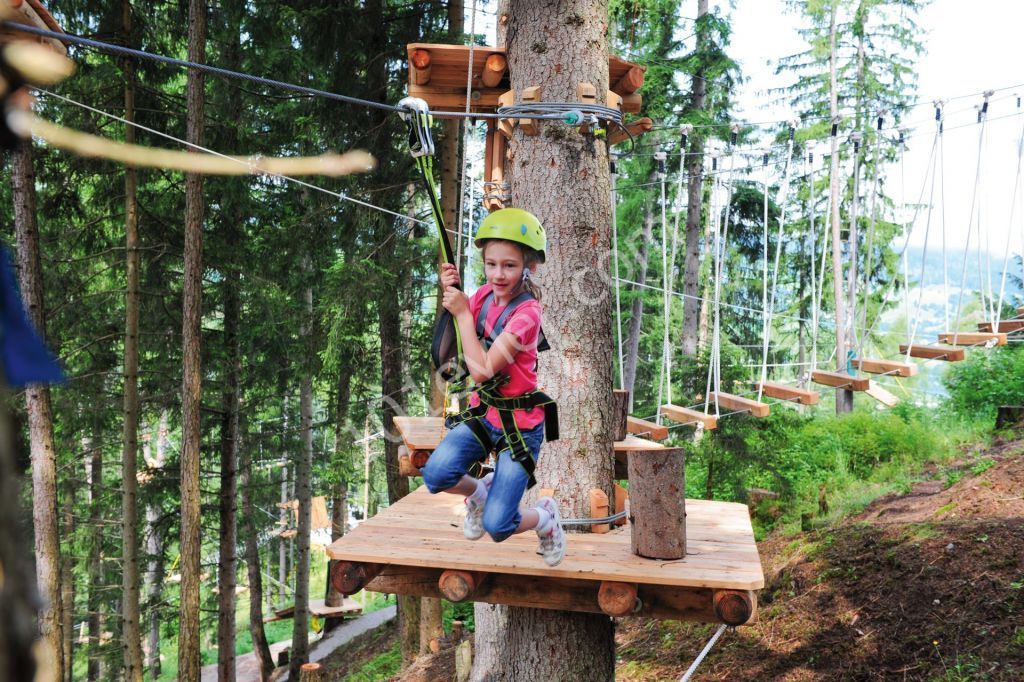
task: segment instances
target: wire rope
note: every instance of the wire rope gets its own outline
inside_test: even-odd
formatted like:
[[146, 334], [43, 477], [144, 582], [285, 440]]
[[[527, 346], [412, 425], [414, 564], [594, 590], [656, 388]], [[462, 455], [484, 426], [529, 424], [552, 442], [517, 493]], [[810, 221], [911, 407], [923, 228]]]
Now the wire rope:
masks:
[[[463, 118], [459, 123], [462, 141], [463, 159], [461, 166], [461, 179], [458, 191], [458, 210], [457, 223], [460, 227], [463, 225], [465, 204], [465, 189], [468, 160], [469, 141], [471, 134], [471, 127]], [[477, 0], [473, 0], [472, 7], [466, 84], [465, 113], [469, 114], [471, 110], [472, 80], [473, 70], [473, 59], [476, 18]], [[457, 263], [461, 265], [462, 261], [462, 239], [459, 239], [457, 245]], [[472, 200], [469, 204], [472, 208]], [[490, 163], [489, 159], [484, 162]]]
[[[1009, 262], [1011, 243], [1013, 232], [1014, 214], [1018, 201], [1018, 196], [1022, 173], [1022, 161], [1024, 161], [1024, 127], [1022, 127], [1017, 147], [1017, 167], [1011, 201], [1006, 242], [998, 300], [995, 310], [993, 333], [999, 331], [1000, 323], [1005, 291], [1006, 278]], [[1021, 112], [1018, 98], [1018, 112]]]

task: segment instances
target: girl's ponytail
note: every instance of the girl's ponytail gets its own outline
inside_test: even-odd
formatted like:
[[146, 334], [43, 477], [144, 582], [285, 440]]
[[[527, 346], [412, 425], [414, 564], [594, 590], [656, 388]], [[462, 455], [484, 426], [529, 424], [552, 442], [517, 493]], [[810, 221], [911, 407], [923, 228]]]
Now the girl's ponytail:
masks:
[[531, 266], [541, 263], [540, 254], [538, 251], [527, 247], [522, 248], [524, 259], [524, 267], [521, 287], [525, 291], [529, 292], [537, 301], [540, 301], [542, 296], [540, 288], [534, 281], [531, 276]]

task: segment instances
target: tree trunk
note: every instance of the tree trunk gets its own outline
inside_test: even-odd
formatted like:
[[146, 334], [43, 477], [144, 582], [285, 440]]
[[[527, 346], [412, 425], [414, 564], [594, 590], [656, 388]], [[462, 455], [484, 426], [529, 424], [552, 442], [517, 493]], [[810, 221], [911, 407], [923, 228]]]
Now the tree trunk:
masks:
[[[336, 541], [347, 532], [348, 500], [348, 489], [353, 468], [351, 457], [352, 439], [342, 435], [347, 433], [348, 409], [351, 396], [351, 380], [355, 365], [355, 358], [346, 355], [347, 360], [340, 363], [334, 413], [335, 418], [334, 433], [334, 456], [335, 466], [342, 471], [342, 475], [335, 485], [332, 499], [331, 540]], [[336, 589], [332, 581], [328, 578], [326, 604], [330, 606], [341, 606], [345, 596]]]
[[635, 398], [635, 385], [638, 362], [639, 347], [642, 327], [643, 303], [643, 295], [644, 291], [642, 287], [646, 282], [648, 267], [648, 245], [651, 241], [653, 230], [654, 219], [652, 207], [649, 202], [645, 208], [643, 230], [637, 253], [637, 258], [639, 269], [636, 275], [636, 280], [639, 284], [633, 286], [634, 297], [631, 306], [630, 318], [627, 332], [624, 365], [624, 389], [630, 392], [629, 407], [631, 412]]
[[[608, 162], [605, 144], [556, 122], [540, 122], [540, 134], [529, 138], [518, 128], [509, 147], [512, 205], [533, 211], [548, 231], [548, 258], [539, 280], [544, 285], [545, 326], [555, 350], [541, 360], [539, 383], [560, 402], [561, 441], [546, 444], [537, 469], [538, 485], [553, 488], [566, 517], [586, 517], [589, 513], [589, 490], [598, 488], [612, 498], [612, 452], [614, 421], [612, 362], [613, 352], [611, 291], [600, 264], [611, 248]], [[614, 677], [613, 623], [606, 615], [572, 613], [525, 608], [479, 607], [478, 644], [471, 678], [478, 680], [608, 680]], [[599, 94], [599, 103], [608, 89], [606, 39], [607, 3], [602, 0], [579, 2], [509, 3], [507, 37], [509, 68], [517, 93], [529, 86], [542, 86], [545, 101], [575, 101], [578, 82], [592, 83]], [[569, 535], [568, 555], [573, 556], [573, 535]]]
[[[121, 641], [124, 679], [133, 682], [142, 681], [143, 667], [141, 644], [139, 545], [138, 536], [138, 492], [137, 467], [139, 412], [138, 379], [139, 355], [139, 324], [140, 268], [137, 191], [137, 172], [133, 166], [125, 166], [126, 288], [125, 309], [123, 426], [121, 483], [122, 487], [122, 626]], [[125, 138], [126, 144], [135, 144], [135, 130], [130, 123], [134, 121], [135, 75], [133, 60], [127, 59], [122, 63], [125, 76], [124, 98]], [[124, 0], [122, 7], [123, 29], [126, 37], [131, 35], [132, 8], [130, 0]]]
[[[160, 633], [161, 615], [159, 606], [164, 576], [164, 544], [161, 530], [158, 525], [161, 514], [161, 507], [158, 502], [150, 501], [145, 506], [147, 568], [145, 576], [145, 590], [148, 609], [148, 643], [146, 649], [146, 667], [152, 680], [159, 680], [161, 671], [160, 648]], [[147, 466], [154, 471], [159, 471], [165, 463], [168, 443], [168, 410], [164, 408], [156, 428], [155, 439], [156, 456], [152, 457], [145, 446], [143, 452]]]
[[103, 470], [102, 451], [96, 444], [100, 440], [94, 436], [89, 438], [83, 438], [83, 450], [89, 457], [87, 478], [89, 487], [89, 518], [90, 536], [89, 553], [87, 561], [88, 590], [87, 605], [88, 648], [87, 665], [87, 680], [93, 682], [101, 678], [101, 660], [99, 656], [100, 634], [102, 627], [101, 602], [102, 582], [103, 508], [101, 504]]
[[[287, 540], [279, 537], [278, 548], [278, 604], [283, 605], [288, 597], [285, 588], [288, 576], [287, 565]], [[280, 485], [280, 503], [283, 505], [289, 501], [288, 488], [288, 466], [287, 461], [282, 465]], [[290, 511], [287, 507], [282, 507], [279, 516], [280, 525], [282, 529], [287, 527]], [[288, 432], [287, 412], [288, 404], [287, 398], [284, 402], [284, 432]], [[284, 457], [288, 458], [287, 449]]]
[[[700, 253], [703, 183], [703, 169], [704, 135], [701, 128], [695, 128], [691, 136], [689, 154], [687, 188], [687, 215], [685, 233], [685, 248], [683, 286], [684, 301], [682, 346], [684, 355], [694, 357], [697, 353], [699, 337], [701, 302], [699, 297]], [[690, 111], [701, 112], [705, 109], [706, 89], [705, 71], [700, 67], [693, 76]], [[698, 0], [697, 49], [706, 48], [707, 36], [699, 20], [708, 13], [708, 0]]]
[[[303, 445], [295, 468], [295, 491], [298, 502], [298, 517], [296, 541], [295, 587], [292, 644], [289, 664], [291, 679], [298, 679], [301, 665], [308, 662], [309, 598], [310, 539], [311, 527], [311, 474], [313, 454], [313, 429], [312, 425], [313, 397], [313, 372], [312, 359], [315, 355], [313, 321], [313, 290], [308, 284], [304, 291], [303, 319], [300, 330], [300, 342], [303, 347], [303, 364], [300, 388], [300, 427]], [[312, 267], [309, 255], [304, 255], [302, 265], [303, 273], [308, 277]]]
[[[837, 134], [830, 137], [830, 154], [831, 233], [832, 241], [831, 250], [834, 294], [836, 341], [836, 361], [838, 370], [845, 371], [847, 364], [847, 349], [845, 305], [843, 283], [842, 251], [839, 193], [839, 144]], [[838, 102], [837, 69], [838, 53], [836, 43], [838, 2], [834, 2], [831, 8], [829, 73], [830, 71], [830, 113], [834, 126], [839, 115]], [[836, 389], [836, 414], [853, 411], [853, 392], [845, 389]]]
[[[219, 504], [220, 536], [218, 578], [218, 679], [223, 682], [232, 682], [235, 678], [236, 615], [237, 543], [237, 455], [239, 435], [239, 396], [240, 360], [238, 332], [240, 322], [239, 275], [237, 269], [231, 267], [224, 275], [224, 317], [225, 373], [221, 435], [220, 488]], [[241, 211], [237, 211], [236, 220], [231, 221], [233, 226], [241, 224]], [[231, 239], [235, 246], [240, 246], [240, 239]], [[232, 237], [238, 237], [235, 228], [231, 226]]]
[[[60, 657], [62, 652], [59, 531], [56, 484], [56, 456], [54, 447], [52, 410], [49, 387], [36, 383], [25, 390], [29, 425], [32, 478], [33, 525], [35, 532], [36, 578], [43, 604], [39, 612], [39, 629], [46, 652], [43, 656], [52, 656], [56, 664], [55, 670], [58, 680], [64, 675]], [[12, 177], [15, 226], [18, 249], [18, 270], [21, 293], [30, 319], [42, 338], [46, 338], [43, 283], [36, 218], [36, 201], [33, 156], [31, 142], [25, 142], [12, 155]]]
[[256, 510], [253, 500], [252, 463], [250, 449], [240, 442], [238, 448], [240, 463], [242, 517], [243, 533], [245, 540], [245, 554], [249, 591], [249, 629], [254, 651], [258, 660], [261, 679], [264, 682], [268, 680], [275, 667], [270, 651], [263, 622], [263, 585], [255, 517]]
[[[64, 682], [72, 682], [72, 672], [74, 641], [74, 631], [75, 575], [73, 570], [75, 562], [75, 558], [70, 552], [62, 557], [61, 585], [62, 591], [62, 632], [63, 636], [62, 657], [64, 664]], [[74, 513], [75, 492], [74, 477], [68, 480], [64, 488], [66, 497], [63, 503], [63, 536], [70, 541], [74, 537], [76, 524]]]
[[[181, 566], [178, 660], [178, 675], [183, 680], [197, 680], [200, 676], [200, 643], [199, 639], [201, 524], [200, 506], [201, 370], [201, 330], [203, 222], [204, 218], [203, 181], [200, 175], [185, 174], [185, 212], [183, 322], [182, 340], [183, 352], [182, 425], [181, 450], [181, 521], [180, 542]], [[204, 112], [203, 74], [190, 69], [187, 76], [186, 102], [187, 112], [187, 140], [194, 144], [202, 144]], [[197, 62], [205, 62], [206, 22], [206, 0], [190, 0], [189, 11], [188, 59]]]

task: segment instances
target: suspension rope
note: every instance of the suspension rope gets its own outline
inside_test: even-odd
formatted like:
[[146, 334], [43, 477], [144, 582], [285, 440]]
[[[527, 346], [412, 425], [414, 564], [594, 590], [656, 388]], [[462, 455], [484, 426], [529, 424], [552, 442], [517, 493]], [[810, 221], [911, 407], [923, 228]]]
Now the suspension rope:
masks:
[[[920, 279], [918, 283], [918, 298], [913, 325], [909, 325], [907, 347], [904, 361], [909, 362], [917, 331], [922, 314], [926, 264], [932, 217], [934, 206], [934, 191], [937, 159], [936, 152], [941, 133], [941, 119], [936, 129], [925, 175], [925, 181], [922, 186], [922, 193], [930, 175], [931, 181], [927, 215], [926, 220], [924, 242], [922, 252]], [[916, 210], [915, 215], [910, 225], [904, 250], [905, 254], [909, 244], [910, 232], [916, 223]], [[909, 296], [909, 281], [906, 294]]]
[[[458, 190], [458, 208], [457, 225], [462, 226], [464, 218], [465, 195], [464, 190], [466, 182], [469, 143], [472, 126], [467, 124], [466, 119], [460, 119], [459, 126], [462, 140], [463, 160], [461, 167], [461, 179]], [[473, 72], [473, 54], [475, 43], [475, 29], [477, 0], [473, 0], [469, 41], [469, 49], [466, 84], [465, 111], [467, 115], [471, 112], [472, 78]], [[458, 239], [456, 261], [460, 266], [462, 262], [462, 240]], [[489, 158], [484, 164], [490, 163]]]
[[858, 358], [863, 357], [863, 349], [868, 333], [868, 324], [873, 254], [873, 244], [877, 218], [876, 209], [880, 173], [879, 152], [881, 145], [881, 132], [884, 121], [884, 111], [879, 111], [876, 118], [877, 130], [873, 143], [873, 174], [869, 196], [869, 219], [863, 289], [864, 289], [862, 306], [863, 310], [860, 340], [857, 353]]
[[[778, 279], [784, 231], [786, 223], [792, 154], [796, 127], [796, 122], [790, 122], [788, 149], [783, 172], [783, 180], [779, 190], [780, 216], [779, 215], [772, 279], [771, 297], [766, 310], [763, 342], [761, 375], [757, 393], [757, 401], [760, 402], [763, 394], [763, 386], [767, 378], [768, 355], [771, 332], [773, 310], [775, 306], [778, 286]], [[767, 249], [767, 238], [764, 248]]]
[[[1011, 243], [1013, 232], [1014, 214], [1016, 207], [1022, 172], [1022, 161], [1024, 161], [1024, 127], [1022, 127], [1021, 134], [1018, 144], [1017, 167], [1014, 186], [1012, 194], [1007, 235], [998, 300], [995, 311], [993, 332], [998, 332], [1000, 323], [1005, 291], [1006, 278], [1009, 262]], [[1020, 98], [1018, 98], [1018, 111], [1020, 114]]]
[[[665, 153], [661, 152], [655, 158], [657, 164], [657, 173], [660, 183], [661, 253], [662, 258], [663, 312], [663, 329], [662, 360], [659, 374], [658, 405], [664, 404], [663, 399], [666, 394], [665, 388], [667, 381], [670, 382], [669, 334], [671, 301], [670, 294], [671, 280], [668, 257], [669, 249], [667, 238], [665, 164]], [[667, 402], [671, 403], [671, 388], [667, 392], [668, 398]]]
[[[725, 202], [720, 219], [717, 214], [713, 223], [716, 227], [715, 253], [714, 316], [711, 354], [705, 399], [705, 415], [709, 412], [710, 391], [713, 382], [715, 398], [714, 403], [716, 417], [720, 416], [719, 395], [721, 391], [721, 294], [723, 274], [723, 265], [727, 244], [734, 185], [732, 171], [735, 165], [735, 155], [730, 148], [730, 172], [726, 177]], [[730, 141], [735, 144], [736, 135], [734, 131]], [[713, 166], [717, 162], [713, 157]]]
[[680, 679], [680, 682], [688, 682], [698, 667], [728, 627], [725, 623], [719, 625], [712, 637], [711, 637], [697, 657], [688, 669]]

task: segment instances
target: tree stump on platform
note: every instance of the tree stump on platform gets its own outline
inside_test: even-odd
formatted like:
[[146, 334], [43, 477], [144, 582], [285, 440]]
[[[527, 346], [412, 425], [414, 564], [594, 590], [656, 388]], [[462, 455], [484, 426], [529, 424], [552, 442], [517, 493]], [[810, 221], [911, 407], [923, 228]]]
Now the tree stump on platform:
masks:
[[628, 410], [630, 391], [616, 389], [613, 391], [615, 404], [615, 420], [614, 424], [615, 428], [614, 441], [621, 441], [625, 439], [627, 434]]
[[685, 506], [685, 460], [683, 448], [664, 448], [655, 450], [628, 452], [630, 519], [632, 534], [632, 552], [639, 556], [662, 559], [683, 559], [686, 553]]

